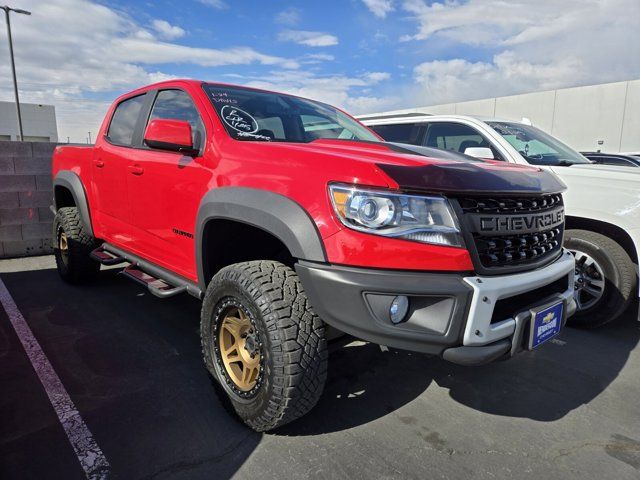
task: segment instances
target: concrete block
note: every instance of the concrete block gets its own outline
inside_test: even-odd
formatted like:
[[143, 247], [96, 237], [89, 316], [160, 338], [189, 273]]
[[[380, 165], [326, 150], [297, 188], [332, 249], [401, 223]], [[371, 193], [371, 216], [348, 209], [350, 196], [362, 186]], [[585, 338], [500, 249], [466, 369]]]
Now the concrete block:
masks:
[[17, 208], [13, 209], [0, 209], [0, 225], [20, 225], [30, 223], [37, 223], [40, 221], [37, 208]]
[[5, 225], [0, 227], [0, 242], [9, 241], [19, 241], [23, 239], [21, 232], [21, 225]]
[[47, 223], [33, 223], [31, 224], [27, 224], [21, 225], [22, 239], [27, 240], [43, 239], [47, 239], [51, 236], [52, 228], [51, 224]]
[[36, 188], [36, 178], [32, 175], [0, 175], [0, 192], [15, 192], [35, 190]]
[[40, 156], [44, 157], [48, 157], [50, 159], [57, 145], [56, 143], [42, 142], [32, 142], [32, 148], [33, 156], [36, 157]]
[[30, 157], [33, 155], [32, 144], [31, 142], [4, 141], [0, 141], [0, 158], [15, 157]]
[[50, 244], [40, 239], [41, 240], [26, 240], [2, 242], [3, 252], [3, 256], [6, 258], [20, 257], [45, 254], [53, 252], [52, 251]]
[[36, 175], [35, 177], [37, 190], [46, 191], [52, 191], [53, 189], [52, 183], [52, 179], [50, 174], [46, 175]]
[[[54, 216], [49, 207], [49, 206], [45, 207], [38, 207], [38, 212], [40, 221], [42, 222], [46, 221], [50, 223], [52, 223]], [[50, 199], [49, 204], [50, 206], [52, 202]]]
[[36, 190], [36, 191], [19, 192], [19, 205], [22, 207], [48, 207], [52, 202], [52, 191], [40, 191]]
[[9, 158], [0, 158], [0, 175], [11, 175], [15, 173], [13, 159], [8, 157]]
[[[14, 158], [14, 170], [16, 174], [51, 175], [51, 157], [28, 157], [26, 158]], [[1, 164], [2, 160], [0, 160], [0, 173], [1, 171]]]
[[5, 209], [14, 208], [19, 206], [19, 199], [18, 192], [0, 192], [0, 209]]

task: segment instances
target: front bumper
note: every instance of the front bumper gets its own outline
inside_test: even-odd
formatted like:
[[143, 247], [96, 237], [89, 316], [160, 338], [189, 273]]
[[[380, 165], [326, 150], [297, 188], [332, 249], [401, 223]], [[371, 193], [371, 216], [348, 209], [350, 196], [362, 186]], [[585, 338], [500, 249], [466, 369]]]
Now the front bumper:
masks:
[[[477, 365], [515, 354], [523, 348], [532, 308], [560, 301], [564, 303], [564, 321], [576, 311], [573, 296], [574, 259], [568, 251], [564, 251], [554, 263], [538, 270], [502, 276], [478, 276], [450, 273], [392, 271], [333, 266], [302, 261], [295, 266], [315, 312], [330, 325], [364, 340], [397, 348], [439, 355], [452, 362], [467, 365]], [[396, 295], [406, 295], [410, 301], [409, 311], [403, 323], [393, 324], [388, 317], [389, 306]]]

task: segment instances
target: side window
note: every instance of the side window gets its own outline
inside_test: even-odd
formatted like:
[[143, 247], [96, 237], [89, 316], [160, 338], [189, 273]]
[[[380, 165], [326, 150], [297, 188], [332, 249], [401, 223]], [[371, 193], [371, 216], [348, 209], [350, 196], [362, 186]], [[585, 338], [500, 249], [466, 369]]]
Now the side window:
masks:
[[485, 147], [491, 149], [495, 159], [504, 160], [497, 150], [478, 132], [472, 127], [458, 123], [448, 122], [434, 122], [429, 125], [424, 143], [423, 144], [429, 147], [455, 151], [463, 154], [467, 148], [476, 147]]
[[422, 128], [420, 124], [412, 123], [404, 123], [406, 124], [384, 125], [376, 125], [369, 127], [382, 137], [385, 141], [403, 143], [412, 144], [416, 145], [420, 144], [421, 138], [420, 139]]
[[131, 145], [135, 127], [144, 101], [145, 94], [127, 99], [118, 104], [111, 120], [108, 131], [107, 136], [110, 142], [118, 145], [127, 146]]
[[181, 90], [163, 90], [158, 93], [149, 117], [149, 121], [156, 119], [165, 119], [186, 121], [191, 125], [193, 137], [193, 144], [195, 148], [201, 148], [204, 144], [205, 129], [202, 120], [190, 96], [185, 92]]

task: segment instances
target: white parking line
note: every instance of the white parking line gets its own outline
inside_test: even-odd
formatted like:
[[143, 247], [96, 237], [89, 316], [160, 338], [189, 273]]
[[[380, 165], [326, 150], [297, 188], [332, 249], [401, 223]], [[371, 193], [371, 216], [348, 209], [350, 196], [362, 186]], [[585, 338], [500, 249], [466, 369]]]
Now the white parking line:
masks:
[[15, 331], [43, 386], [63, 428], [88, 479], [95, 480], [108, 478], [110, 470], [110, 465], [84, 422], [57, 374], [50, 363], [7, 289], [4, 283], [0, 278], [0, 302], [3, 306]]

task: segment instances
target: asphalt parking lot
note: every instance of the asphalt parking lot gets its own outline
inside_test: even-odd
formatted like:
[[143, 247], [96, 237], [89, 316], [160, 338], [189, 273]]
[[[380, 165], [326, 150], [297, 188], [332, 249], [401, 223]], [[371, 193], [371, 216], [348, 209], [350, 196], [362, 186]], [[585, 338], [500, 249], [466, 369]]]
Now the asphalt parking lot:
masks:
[[[544, 348], [505, 362], [477, 368], [458, 367], [435, 358], [394, 351], [383, 351], [377, 346], [358, 342], [332, 345], [327, 389], [318, 406], [309, 415], [279, 431], [261, 435], [248, 430], [225, 411], [202, 364], [198, 337], [199, 301], [186, 296], [161, 301], [111, 270], [101, 272], [99, 283], [79, 288], [61, 283], [49, 257], [0, 262], [0, 277], [109, 463], [110, 477], [123, 479], [293, 478], [522, 478], [640, 479], [640, 329], [635, 310], [614, 323], [593, 331], [568, 329]], [[0, 478], [85, 478], [85, 474], [4, 309], [0, 312]]]

